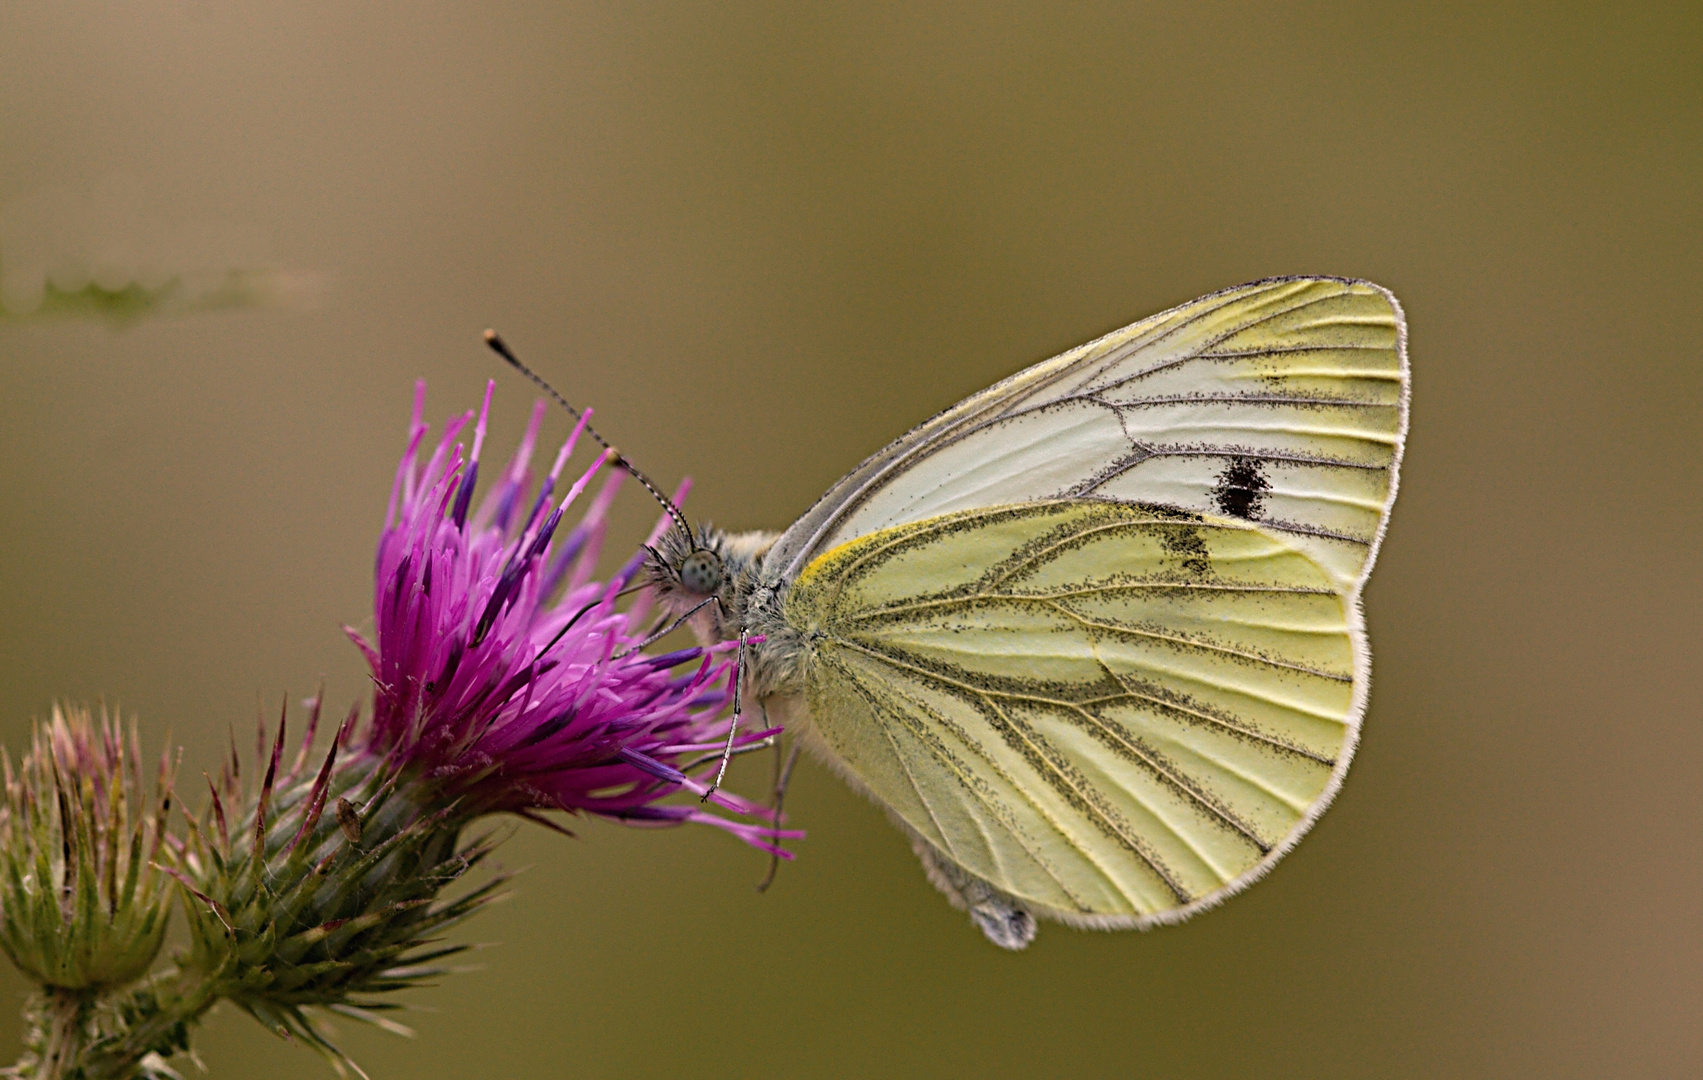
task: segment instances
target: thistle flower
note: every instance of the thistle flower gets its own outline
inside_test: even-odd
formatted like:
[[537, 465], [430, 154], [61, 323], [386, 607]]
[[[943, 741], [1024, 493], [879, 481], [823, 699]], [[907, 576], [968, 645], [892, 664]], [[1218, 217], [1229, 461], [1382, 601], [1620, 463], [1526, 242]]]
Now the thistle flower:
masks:
[[[424, 387], [421, 383], [377, 554], [374, 645], [348, 630], [369, 661], [376, 690], [369, 720], [351, 710], [316, 770], [308, 765], [320, 714], [317, 697], [294, 763], [285, 764], [285, 718], [246, 783], [234, 748], [199, 818], [190, 818], [170, 871], [190, 894], [191, 948], [176, 959], [186, 989], [137, 995], [135, 1020], [103, 1043], [116, 1062], [181, 1048], [183, 1028], [220, 997], [231, 1000], [273, 1030], [321, 1050], [341, 1069], [353, 1066], [305, 1010], [321, 1008], [397, 1030], [381, 1013], [388, 993], [451, 970], [442, 961], [467, 946], [437, 945], [443, 932], [497, 897], [502, 875], [456, 897], [440, 898], [496, 847], [492, 836], [463, 839], [468, 824], [490, 813], [584, 812], [641, 824], [711, 823], [778, 855], [778, 840], [799, 835], [763, 821], [768, 811], [724, 792], [709, 798], [744, 821], [713, 814], [698, 803], [660, 805], [674, 791], [707, 792], [688, 756], [713, 764], [728, 738], [724, 687], [731, 668], [723, 650], [690, 649], [656, 657], [640, 653], [642, 608], [619, 610], [615, 601], [641, 565], [635, 556], [607, 584], [590, 580], [620, 474], [611, 474], [577, 525], [561, 531], [562, 514], [594, 482], [608, 455], [556, 496], [558, 482], [585, 422], [575, 429], [529, 503], [527, 470], [544, 414], [538, 407], [519, 449], [477, 510], [472, 502], [492, 392], [488, 385], [467, 459], [455, 439], [474, 420], [471, 412], [453, 421], [422, 463]], [[736, 740], [736, 749], [760, 745], [776, 732], [757, 731]]]
[[163, 876], [151, 866], [165, 836], [164, 819], [171, 801], [170, 762], [162, 756], [152, 811], [145, 800], [140, 749], [134, 725], [127, 731], [104, 711], [97, 725], [87, 709], [54, 707], [49, 723], [35, 725], [31, 747], [15, 772], [8, 754], [3, 756], [5, 793], [0, 816], [0, 945], [18, 967], [42, 986], [57, 990], [90, 991], [123, 985], [142, 977], [159, 951], [171, 895]]
[[[755, 847], [787, 857], [777, 840], [797, 835], [765, 823], [767, 809], [719, 790], [708, 801], [746, 820], [710, 813], [696, 800], [678, 806], [659, 802], [679, 790], [704, 796], [709, 788], [690, 771], [719, 757], [731, 722], [723, 707], [732, 665], [724, 648], [692, 648], [657, 656], [642, 654], [644, 602], [622, 611], [616, 601], [641, 566], [635, 555], [607, 583], [590, 580], [605, 531], [605, 516], [624, 474], [613, 470], [579, 522], [564, 531], [562, 518], [614, 456], [606, 452], [557, 498], [565, 464], [586, 427], [582, 417], [529, 500], [528, 469], [546, 407], [539, 401], [519, 447], [476, 510], [473, 503], [494, 383], [488, 383], [467, 459], [456, 439], [474, 419], [472, 411], [452, 421], [424, 461], [424, 382], [417, 384], [407, 449], [398, 469], [377, 554], [375, 601], [376, 644], [345, 628], [368, 659], [376, 689], [361, 752], [424, 775], [461, 803], [466, 815], [503, 811], [535, 819], [543, 811], [583, 812], [639, 824], [706, 823], [725, 829]], [[735, 741], [735, 750], [764, 746], [779, 729], [747, 733]]]

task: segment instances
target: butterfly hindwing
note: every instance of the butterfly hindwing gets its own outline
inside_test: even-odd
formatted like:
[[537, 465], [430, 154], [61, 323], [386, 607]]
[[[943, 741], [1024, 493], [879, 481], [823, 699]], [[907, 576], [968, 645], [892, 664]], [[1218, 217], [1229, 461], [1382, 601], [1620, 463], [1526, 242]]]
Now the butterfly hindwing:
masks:
[[1098, 925], [1133, 925], [1179, 917], [1246, 884], [1298, 838], [1335, 789], [1352, 750], [1364, 691], [1364, 645], [1353, 604], [1328, 569], [1284, 535], [1248, 521], [1103, 500], [1065, 499], [951, 513], [870, 533], [817, 557], [794, 583], [786, 601], [787, 622], [813, 642], [802, 695], [829, 754], [912, 830], [970, 873], [1055, 918]]

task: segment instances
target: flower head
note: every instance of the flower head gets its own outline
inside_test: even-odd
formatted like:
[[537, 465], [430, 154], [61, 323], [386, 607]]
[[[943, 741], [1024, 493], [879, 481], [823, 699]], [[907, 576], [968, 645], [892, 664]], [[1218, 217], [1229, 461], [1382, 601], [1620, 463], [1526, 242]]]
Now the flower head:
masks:
[[163, 938], [170, 896], [165, 877], [153, 867], [163, 839], [171, 785], [168, 759], [162, 758], [152, 811], [145, 801], [138, 736], [104, 714], [97, 725], [86, 709], [54, 707], [50, 723], [36, 725], [31, 746], [15, 773], [9, 755], [4, 760], [5, 799], [0, 804], [0, 945], [23, 971], [44, 986], [74, 991], [123, 985], [141, 977], [154, 960]]
[[[724, 647], [687, 649], [655, 657], [641, 652], [643, 603], [623, 610], [616, 602], [641, 565], [632, 557], [607, 583], [591, 579], [604, 534], [605, 517], [624, 473], [612, 469], [578, 523], [564, 527], [564, 516], [614, 457], [611, 451], [562, 489], [564, 467], [586, 427], [582, 417], [533, 493], [528, 470], [546, 408], [538, 402], [520, 446], [476, 508], [474, 500], [494, 383], [488, 384], [467, 457], [457, 439], [475, 419], [472, 411], [450, 421], [429, 454], [424, 448], [424, 382], [417, 384], [407, 449], [398, 469], [376, 559], [374, 643], [349, 630], [369, 662], [375, 688], [373, 714], [357, 749], [438, 782], [468, 813], [509, 812], [531, 817], [542, 811], [586, 812], [634, 823], [667, 824], [692, 821], [714, 824], [767, 851], [790, 833], [763, 822], [720, 817], [694, 802], [664, 805], [659, 801], [681, 789], [703, 795], [708, 787], [688, 774], [700, 755], [713, 759], [727, 739], [726, 688], [732, 666]], [[720, 790], [709, 801], [745, 819], [764, 819], [767, 810]], [[777, 732], [755, 730], [736, 739], [736, 749], [757, 745]]]

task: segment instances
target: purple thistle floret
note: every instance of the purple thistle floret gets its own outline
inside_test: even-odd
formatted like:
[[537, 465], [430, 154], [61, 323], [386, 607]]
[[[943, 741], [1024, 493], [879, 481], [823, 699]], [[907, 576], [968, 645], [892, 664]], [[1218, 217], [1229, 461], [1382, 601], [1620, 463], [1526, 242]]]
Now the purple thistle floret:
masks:
[[[469, 814], [509, 812], [537, 820], [540, 811], [586, 812], [634, 824], [706, 823], [725, 829], [755, 847], [789, 857], [777, 842], [803, 834], [778, 828], [767, 808], [722, 791], [708, 801], [748, 821], [712, 814], [697, 799], [668, 805], [660, 801], [681, 790], [702, 796], [708, 786], [690, 775], [689, 758], [716, 757], [728, 737], [727, 690], [732, 664], [725, 647], [691, 648], [657, 656], [640, 653], [645, 599], [624, 612], [615, 602], [641, 566], [642, 549], [607, 582], [590, 580], [605, 531], [605, 516], [625, 473], [612, 469], [579, 522], [564, 530], [563, 516], [613, 457], [606, 452], [556, 500], [562, 471], [586, 425], [583, 417], [531, 498], [528, 466], [545, 413], [540, 400], [516, 454], [475, 509], [473, 502], [494, 383], [488, 384], [467, 459], [456, 440], [475, 414], [453, 419], [423, 464], [425, 383], [417, 383], [407, 449], [399, 467], [376, 555], [374, 645], [346, 626], [369, 663], [375, 685], [373, 716], [354, 749], [437, 784]], [[743, 733], [735, 746], [749, 748], [779, 731]]]

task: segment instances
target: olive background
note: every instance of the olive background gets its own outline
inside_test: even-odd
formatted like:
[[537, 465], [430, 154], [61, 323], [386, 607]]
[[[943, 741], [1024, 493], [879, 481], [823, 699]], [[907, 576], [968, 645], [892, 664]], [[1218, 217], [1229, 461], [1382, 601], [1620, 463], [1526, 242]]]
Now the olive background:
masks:
[[[525, 827], [501, 854], [521, 874], [513, 899], [468, 926], [484, 968], [414, 995], [416, 1040], [343, 1026], [344, 1042], [374, 1077], [1600, 1077], [1673, 1077], [1703, 1072], [1703, 560], [1699, 554], [1703, 319], [1703, 11], [1696, 4], [1484, 5], [293, 3], [65, 0], [0, 8], [0, 199], [118, 186], [166, 222], [214, 222], [264, 240], [263, 263], [312, 286], [271, 307], [134, 321], [0, 320], [0, 733], [13, 748], [56, 698], [105, 699], [189, 747], [183, 786], [192, 790], [233, 726], [248, 747], [255, 715], [324, 685], [333, 705], [365, 694], [364, 671], [338, 624], [369, 619], [371, 558], [417, 375], [429, 379], [434, 419], [473, 406], [487, 376], [499, 380], [493, 448], [510, 448], [534, 394], [484, 352], [477, 333], [493, 324], [654, 476], [696, 478], [689, 511], [731, 527], [783, 527], [843, 471], [910, 425], [1020, 367], [1199, 294], [1270, 274], [1366, 276], [1396, 290], [1410, 318], [1414, 411], [1400, 499], [1366, 601], [1376, 672], [1359, 758], [1335, 807], [1263, 884], [1183, 927], [1107, 935], [1046, 925], [1025, 955], [996, 951], [936, 894], [883, 816], [816, 765], [800, 769], [789, 807], [810, 836], [767, 896], [753, 892], [765, 860], [710, 828], [647, 832], [582, 821], [577, 841]], [[329, 1077], [324, 1064], [225, 1008], [199, 1043], [212, 1078]], [[636, 543], [655, 511], [632, 487], [619, 506], [617, 547]], [[760, 794], [767, 761], [744, 763], [735, 784]], [[0, 1058], [16, 1054], [16, 1027], [0, 1017]], [[7, 968], [0, 1006], [26, 990]]]

